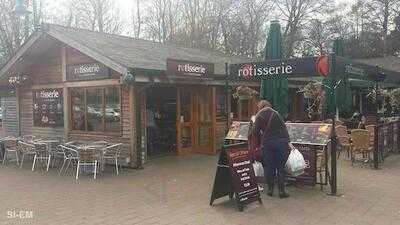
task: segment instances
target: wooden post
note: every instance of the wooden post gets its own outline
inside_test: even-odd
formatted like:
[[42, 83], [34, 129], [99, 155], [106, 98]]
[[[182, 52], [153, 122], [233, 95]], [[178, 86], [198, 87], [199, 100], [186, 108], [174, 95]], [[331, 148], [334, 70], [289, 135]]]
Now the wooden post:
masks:
[[212, 91], [211, 98], [211, 105], [212, 109], [211, 118], [211, 136], [212, 142], [211, 140], [212, 147], [211, 145], [212, 153], [215, 154], [216, 152], [216, 145], [217, 141], [216, 128], [217, 124], [216, 115], [216, 103], [217, 105], [216, 96], [217, 98], [216, 91], [216, 87], [211, 87], [211, 93]]
[[61, 49], [61, 60], [62, 72], [63, 92], [63, 109], [64, 129], [64, 140], [68, 141], [69, 126], [70, 119], [69, 121], [70, 114], [69, 105], [69, 100], [68, 89], [66, 85], [67, 79], [67, 61], [66, 48], [64, 45]]
[[138, 151], [137, 152], [136, 140], [136, 129], [135, 122], [136, 124], [135, 107], [136, 102], [135, 99], [135, 91], [134, 86], [129, 86], [129, 92], [130, 116], [130, 146], [131, 150], [130, 155], [130, 162], [132, 166], [133, 162], [137, 167], [137, 160], [136, 162]]
[[17, 86], [15, 90], [16, 100], [16, 110], [17, 126], [17, 136], [20, 136], [21, 134], [21, 123], [20, 106], [20, 91], [18, 87]]

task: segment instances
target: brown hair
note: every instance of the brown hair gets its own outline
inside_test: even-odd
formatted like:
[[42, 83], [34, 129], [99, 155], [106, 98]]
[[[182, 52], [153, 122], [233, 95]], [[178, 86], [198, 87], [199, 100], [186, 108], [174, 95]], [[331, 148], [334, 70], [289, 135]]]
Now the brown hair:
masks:
[[264, 108], [267, 107], [272, 107], [271, 103], [269, 101], [265, 100], [260, 100], [257, 105], [259, 110]]

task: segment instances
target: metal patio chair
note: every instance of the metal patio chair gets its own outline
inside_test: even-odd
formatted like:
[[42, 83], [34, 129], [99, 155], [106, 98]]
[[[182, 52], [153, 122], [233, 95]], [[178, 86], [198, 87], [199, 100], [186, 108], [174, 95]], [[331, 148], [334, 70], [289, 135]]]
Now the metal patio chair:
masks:
[[[345, 149], [347, 153], [347, 156], [350, 157], [350, 156], [351, 138], [349, 134], [348, 135], [347, 127], [342, 125], [337, 125], [339, 126], [335, 126], [335, 129], [338, 142], [342, 148], [343, 149]], [[339, 151], [338, 158], [340, 157], [341, 151]]]
[[84, 168], [87, 166], [93, 166], [94, 168], [93, 175], [94, 173], [93, 178], [96, 179], [98, 170], [97, 170], [99, 162], [99, 157], [95, 149], [94, 149], [88, 148], [90, 149], [83, 150], [78, 152], [78, 157], [76, 171], [76, 180], [80, 179], [79, 178], [80, 167], [83, 166]]
[[367, 154], [368, 160], [370, 160], [370, 154], [372, 151], [372, 149], [370, 145], [370, 138], [367, 130], [361, 129], [355, 129], [351, 131], [351, 141], [352, 139], [351, 148], [351, 166], [355, 162], [355, 158], [357, 154], [361, 154], [364, 159]]
[[71, 161], [77, 161], [78, 159], [78, 151], [70, 146], [63, 145], [59, 145], [59, 150], [60, 148], [61, 153], [63, 156], [63, 163], [61, 168], [60, 169], [59, 174], [61, 175], [67, 162], [68, 162], [67, 166], [65, 168], [65, 172], [67, 171], [71, 163]]
[[115, 167], [117, 175], [119, 175], [119, 168], [118, 161], [122, 147], [122, 143], [118, 143], [107, 147], [104, 149], [102, 157], [102, 169], [104, 169], [105, 164], [107, 160], [113, 160], [115, 163]]
[[46, 160], [47, 162], [47, 167], [46, 172], [50, 171], [49, 170], [51, 158], [51, 153], [49, 152], [48, 145], [44, 143], [34, 143], [35, 153], [33, 162], [32, 167], [32, 171], [34, 171], [36, 162], [36, 160], [41, 160], [39, 161]]
[[19, 141], [18, 143], [19, 149], [22, 155], [21, 164], [20, 163], [20, 168], [23, 168], [23, 164], [25, 157], [26, 156], [30, 156], [34, 157], [36, 155], [35, 148], [34, 144], [27, 143], [23, 141]]
[[7, 137], [3, 139], [4, 148], [5, 152], [4, 153], [3, 160], [2, 164], [4, 165], [7, 160], [7, 156], [10, 154], [15, 154], [17, 166], [19, 166], [18, 146], [18, 140], [15, 138], [11, 137]]

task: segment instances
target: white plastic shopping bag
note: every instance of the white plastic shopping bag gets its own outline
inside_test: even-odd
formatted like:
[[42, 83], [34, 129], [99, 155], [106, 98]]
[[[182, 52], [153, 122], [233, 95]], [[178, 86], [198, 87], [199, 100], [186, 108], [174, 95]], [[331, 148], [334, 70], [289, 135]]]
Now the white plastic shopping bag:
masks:
[[303, 156], [299, 150], [295, 148], [291, 143], [290, 145], [291, 151], [287, 161], [286, 164], [286, 169], [289, 174], [293, 176], [298, 176], [304, 173], [304, 171], [306, 167], [306, 163]]
[[263, 167], [261, 163], [257, 161], [256, 160], [253, 164], [253, 166], [256, 178], [257, 177], [264, 177], [264, 171]]

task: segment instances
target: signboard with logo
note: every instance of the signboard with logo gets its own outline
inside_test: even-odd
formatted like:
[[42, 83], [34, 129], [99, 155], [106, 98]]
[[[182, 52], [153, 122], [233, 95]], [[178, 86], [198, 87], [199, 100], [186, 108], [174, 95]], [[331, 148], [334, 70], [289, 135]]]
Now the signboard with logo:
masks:
[[43, 127], [63, 127], [63, 89], [41, 89], [39, 90], [33, 90], [33, 120], [34, 126]]
[[167, 60], [167, 75], [172, 76], [209, 76], [214, 74], [214, 64], [210, 63], [198, 62], [193, 62], [184, 60], [168, 59]]
[[261, 204], [261, 199], [252, 163], [250, 157], [247, 143], [240, 143], [242, 144], [225, 145], [221, 151], [219, 158], [210, 203], [211, 206], [216, 199], [226, 196], [233, 198], [234, 195], [239, 211], [242, 211], [244, 206], [255, 201], [259, 201]]
[[271, 60], [260, 62], [254, 62], [238, 64], [231, 64], [229, 68], [229, 75], [228, 79], [233, 80], [241, 79], [249, 80], [272, 79], [294, 77], [327, 76], [329, 71], [329, 61], [327, 56], [321, 56], [319, 57], [309, 57], [303, 58], [283, 59]]
[[83, 81], [92, 80], [105, 79], [110, 78], [110, 72], [109, 68], [99, 63], [85, 63], [87, 64], [83, 64], [71, 65], [67, 66], [67, 81]]

